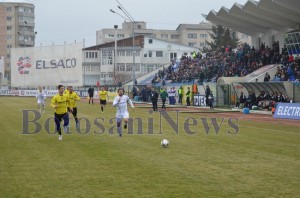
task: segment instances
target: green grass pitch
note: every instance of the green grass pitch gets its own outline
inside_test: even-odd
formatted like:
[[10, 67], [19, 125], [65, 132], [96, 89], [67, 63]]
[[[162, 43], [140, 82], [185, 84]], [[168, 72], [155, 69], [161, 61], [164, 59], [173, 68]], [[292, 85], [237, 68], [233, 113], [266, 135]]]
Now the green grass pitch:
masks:
[[[46, 102], [46, 113], [37, 121], [42, 127], [40, 132], [33, 134], [24, 134], [23, 118], [25, 110], [37, 110], [36, 98], [14, 97], [0, 97], [1, 110], [0, 115], [0, 197], [130, 197], [256, 197], [300, 197], [300, 134], [299, 125], [284, 125], [280, 123], [258, 122], [242, 120], [235, 122], [238, 127], [238, 133], [232, 134], [234, 130], [228, 123], [229, 118], [225, 117], [218, 134], [211, 128], [208, 134], [200, 118], [211, 120], [204, 114], [178, 113], [178, 134], [170, 125], [168, 121], [157, 112], [151, 114], [146, 108], [135, 108], [134, 113], [129, 106], [130, 118], [140, 118], [141, 127], [138, 131], [137, 123], [138, 119], [134, 120], [134, 127], [124, 131], [122, 139], [116, 133], [114, 117], [116, 110], [110, 103], [105, 109], [105, 113], [101, 114], [99, 104], [90, 105], [83, 101], [78, 103], [78, 114], [81, 119], [81, 126], [80, 133], [75, 130], [74, 120], [70, 119], [71, 125], [70, 134], [63, 134], [63, 141], [58, 141], [58, 135], [54, 134], [53, 111], [49, 105], [50, 97]], [[163, 138], [169, 139], [170, 144], [168, 148], [161, 147], [160, 142]], [[176, 123], [177, 116], [176, 112], [168, 112], [169, 118]], [[28, 132], [33, 132], [35, 128], [34, 122], [29, 122]], [[29, 111], [29, 117], [31, 121], [35, 118], [33, 111]], [[86, 122], [90, 122], [90, 129], [86, 128]], [[187, 126], [191, 134], [186, 133]], [[96, 117], [98, 125], [94, 123]], [[222, 119], [217, 118], [219, 124]]]

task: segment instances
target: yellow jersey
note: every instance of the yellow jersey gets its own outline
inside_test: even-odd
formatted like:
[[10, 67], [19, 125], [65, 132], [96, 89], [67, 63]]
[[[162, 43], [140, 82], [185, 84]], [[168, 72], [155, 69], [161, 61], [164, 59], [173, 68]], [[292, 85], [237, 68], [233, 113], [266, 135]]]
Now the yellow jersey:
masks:
[[67, 89], [63, 91], [65, 92], [62, 94], [69, 94], [69, 90]]
[[51, 106], [55, 108], [55, 113], [60, 114], [68, 113], [67, 112], [67, 105], [70, 105], [69, 97], [65, 94], [61, 95], [60, 94], [56, 94], [56, 96], [55, 94], [51, 100]]
[[76, 107], [76, 101], [80, 101], [80, 97], [78, 96], [76, 92], [73, 91], [71, 94], [70, 91], [67, 95], [69, 98], [70, 103], [69, 101], [70, 105], [70, 106], [67, 107], [73, 108]]
[[107, 98], [107, 91], [99, 91], [99, 99], [102, 100], [106, 100]]

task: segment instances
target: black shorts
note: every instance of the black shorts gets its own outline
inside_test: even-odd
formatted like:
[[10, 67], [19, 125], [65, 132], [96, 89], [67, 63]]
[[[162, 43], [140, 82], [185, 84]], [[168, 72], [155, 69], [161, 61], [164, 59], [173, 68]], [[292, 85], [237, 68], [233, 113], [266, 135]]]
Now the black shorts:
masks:
[[100, 105], [106, 105], [106, 100], [101, 100], [100, 98]]
[[95, 96], [93, 94], [89, 94], [89, 97], [92, 98]]
[[62, 121], [62, 120], [66, 115], [67, 117], [67, 113], [61, 114], [54, 113], [54, 118], [60, 121]]
[[[72, 113], [73, 116], [77, 116], [77, 107], [74, 107]], [[68, 112], [70, 112], [70, 108], [68, 107], [67, 106]]]

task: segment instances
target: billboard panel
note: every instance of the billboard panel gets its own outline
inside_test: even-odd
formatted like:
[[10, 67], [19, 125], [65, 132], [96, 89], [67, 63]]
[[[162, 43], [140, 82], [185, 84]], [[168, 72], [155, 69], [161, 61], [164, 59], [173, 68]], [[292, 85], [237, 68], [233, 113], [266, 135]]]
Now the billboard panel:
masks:
[[57, 46], [49, 46], [26, 48], [11, 48], [11, 83], [12, 87], [37, 86], [55, 86], [59, 84], [77, 86], [83, 86], [82, 73], [82, 53], [83, 43], [78, 43], [76, 44], [72, 44]]
[[300, 103], [278, 103], [276, 107], [275, 114], [274, 113], [274, 118], [278, 118], [293, 119], [300, 119]]

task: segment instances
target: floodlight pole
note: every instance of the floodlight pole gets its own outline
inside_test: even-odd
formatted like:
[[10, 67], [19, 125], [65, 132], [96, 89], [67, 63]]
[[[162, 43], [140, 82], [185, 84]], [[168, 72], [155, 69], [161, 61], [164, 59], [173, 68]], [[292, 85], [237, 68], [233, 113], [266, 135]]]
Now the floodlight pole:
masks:
[[115, 75], [116, 71], [115, 73], [117, 65], [116, 61], [117, 57], [117, 31], [118, 25], [114, 25], [115, 32], [115, 36], [113, 37], [115, 37], [115, 41], [114, 54], [114, 71], [113, 72], [114, 78], [115, 80]]
[[133, 38], [132, 42], [133, 42], [132, 46], [133, 50], [132, 49], [133, 53], [133, 63], [132, 72], [133, 86], [135, 86], [135, 80], [136, 82], [135, 73], [136, 68], [135, 61], [135, 34], [134, 29], [135, 23], [136, 22], [132, 21], [133, 24], [131, 25], [133, 26], [132, 31]]
[[135, 21], [131, 15], [130, 14], [118, 0], [116, 0], [119, 5], [120, 6], [116, 6], [124, 13], [126, 17], [123, 16], [116, 12], [111, 9], [110, 10], [111, 12], [116, 14], [120, 16], [126, 20], [130, 21], [132, 24], [132, 54], [133, 58], [132, 71], [132, 75], [133, 87], [135, 84], [136, 80], [135, 73], [136, 69], [135, 60]]

